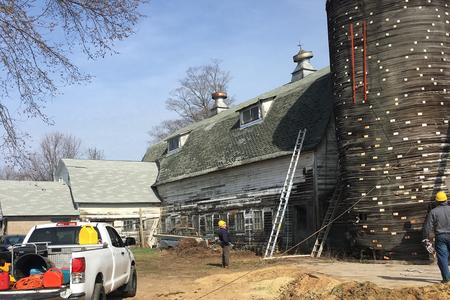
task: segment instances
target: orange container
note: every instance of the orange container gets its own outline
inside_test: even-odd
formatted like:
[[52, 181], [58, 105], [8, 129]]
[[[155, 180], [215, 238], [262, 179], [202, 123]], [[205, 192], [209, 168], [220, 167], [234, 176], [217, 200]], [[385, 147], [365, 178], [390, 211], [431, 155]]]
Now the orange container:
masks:
[[56, 268], [51, 268], [45, 272], [43, 276], [43, 286], [47, 288], [57, 288], [62, 286], [63, 284], [64, 278], [62, 273], [60, 269]]
[[88, 224], [81, 227], [79, 234], [79, 243], [80, 245], [85, 244], [97, 244], [98, 242], [98, 236], [97, 232], [92, 225], [88, 225]]
[[8, 290], [10, 287], [10, 282], [9, 273], [7, 272], [0, 272], [0, 290]]

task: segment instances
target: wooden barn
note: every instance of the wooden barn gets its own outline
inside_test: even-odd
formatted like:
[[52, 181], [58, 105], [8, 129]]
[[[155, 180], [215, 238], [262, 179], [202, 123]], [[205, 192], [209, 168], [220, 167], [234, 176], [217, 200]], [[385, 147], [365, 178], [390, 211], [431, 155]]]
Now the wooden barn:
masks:
[[[156, 162], [159, 168], [158, 179], [154, 185], [162, 201], [162, 213], [161, 232], [170, 233], [174, 228], [193, 227], [203, 236], [213, 238], [220, 218], [226, 220], [235, 244], [259, 251], [267, 242], [278, 206], [280, 193], [283, 186], [299, 129], [307, 128], [307, 132], [294, 181], [286, 218], [279, 240], [279, 247], [285, 249], [298, 242], [318, 228], [335, 186], [337, 174], [337, 154], [329, 69], [315, 70], [309, 62], [312, 52], [302, 50], [293, 58], [298, 64], [292, 75], [292, 81], [284, 85], [231, 108], [224, 104], [225, 93], [213, 93], [216, 104], [209, 118], [182, 128], [166, 139], [150, 147], [142, 161]], [[304, 244], [304, 250], [310, 251], [313, 240], [308, 244]]]

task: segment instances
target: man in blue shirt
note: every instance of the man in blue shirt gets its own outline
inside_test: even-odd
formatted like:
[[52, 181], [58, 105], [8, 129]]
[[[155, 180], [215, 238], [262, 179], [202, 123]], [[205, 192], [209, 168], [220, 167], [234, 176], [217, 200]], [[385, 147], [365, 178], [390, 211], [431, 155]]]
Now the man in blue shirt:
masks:
[[226, 222], [222, 220], [221, 219], [218, 223], [219, 228], [218, 232], [221, 248], [222, 246], [222, 265], [224, 268], [228, 268], [229, 264], [230, 250], [231, 242], [229, 233], [226, 226]]
[[431, 254], [433, 252], [432, 245], [430, 241], [431, 233], [434, 233], [435, 239], [435, 244], [438, 264], [442, 277], [442, 282], [445, 283], [450, 281], [450, 273], [448, 265], [448, 259], [450, 248], [450, 207], [447, 202], [447, 196], [444, 191], [439, 191], [436, 195], [437, 206], [430, 211], [424, 225], [424, 241], [428, 250]]

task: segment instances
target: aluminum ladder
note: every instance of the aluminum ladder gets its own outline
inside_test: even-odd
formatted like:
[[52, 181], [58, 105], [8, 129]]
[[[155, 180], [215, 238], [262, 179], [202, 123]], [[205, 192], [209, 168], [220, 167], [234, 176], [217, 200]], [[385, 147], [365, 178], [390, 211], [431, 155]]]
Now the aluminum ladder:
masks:
[[281, 192], [279, 204], [277, 212], [272, 228], [269, 240], [265, 251], [264, 258], [272, 257], [275, 249], [279, 233], [281, 229], [291, 191], [293, 185], [293, 181], [298, 162], [301, 152], [306, 134], [306, 129], [300, 129], [296, 140], [294, 149], [289, 166], [285, 181]]
[[342, 193], [342, 188], [339, 180], [337, 181], [335, 190], [331, 198], [327, 211], [323, 220], [322, 227], [319, 229], [320, 231], [317, 236], [316, 240], [311, 253], [311, 257], [315, 257], [316, 258], [320, 257], [323, 250], [324, 245], [326, 241], [331, 228], [331, 224], [333, 223], [337, 210], [338, 203]]

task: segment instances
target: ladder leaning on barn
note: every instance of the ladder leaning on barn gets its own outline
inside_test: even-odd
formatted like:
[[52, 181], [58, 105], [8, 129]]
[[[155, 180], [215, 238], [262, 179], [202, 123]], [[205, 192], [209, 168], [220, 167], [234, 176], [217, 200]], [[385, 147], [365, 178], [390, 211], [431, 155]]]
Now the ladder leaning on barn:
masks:
[[306, 129], [300, 129], [296, 140], [294, 149], [288, 170], [282, 191], [280, 196], [280, 200], [278, 208], [274, 222], [272, 228], [270, 237], [265, 251], [264, 258], [268, 258], [272, 257], [275, 249], [279, 233], [282, 225], [288, 202], [293, 185], [293, 181], [298, 162], [301, 152], [306, 133]]
[[311, 253], [311, 257], [316, 257], [316, 258], [320, 257], [323, 250], [324, 244], [325, 244], [329, 233], [336, 214], [337, 210], [338, 203], [342, 193], [342, 187], [338, 179], [335, 190], [331, 198], [330, 202], [323, 220], [323, 225], [318, 233], [314, 246]]

